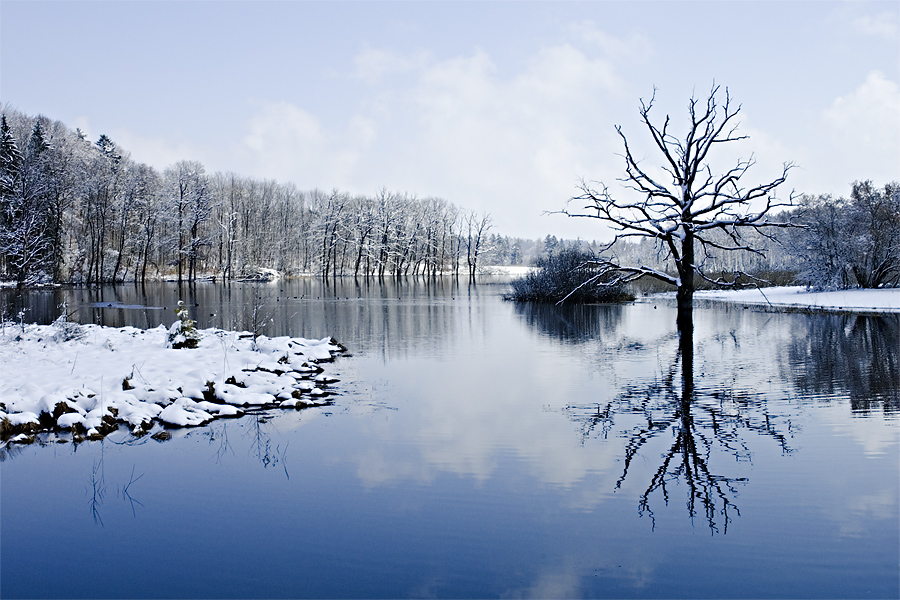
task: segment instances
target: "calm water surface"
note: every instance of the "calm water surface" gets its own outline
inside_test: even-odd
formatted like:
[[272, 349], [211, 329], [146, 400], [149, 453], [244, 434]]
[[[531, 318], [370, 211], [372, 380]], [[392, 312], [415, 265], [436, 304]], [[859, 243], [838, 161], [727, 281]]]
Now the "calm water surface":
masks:
[[341, 380], [334, 406], [215, 422], [206, 428], [179, 430], [165, 443], [120, 432], [101, 442], [10, 447], [0, 450], [0, 594], [4, 597], [808, 597], [894, 597], [900, 594], [900, 330], [898, 318], [760, 313], [723, 306], [696, 309], [693, 353], [680, 352], [672, 307], [651, 302], [566, 309], [520, 306], [501, 300], [504, 284], [342, 283], [334, 287], [304, 280], [265, 285], [116, 287], [27, 293], [0, 291], [0, 310], [11, 316], [26, 307], [25, 320], [50, 322], [64, 300], [79, 320], [117, 326], [170, 324], [176, 300], [185, 297], [202, 327], [261, 328], [266, 335], [334, 336], [352, 351], [332, 365]]

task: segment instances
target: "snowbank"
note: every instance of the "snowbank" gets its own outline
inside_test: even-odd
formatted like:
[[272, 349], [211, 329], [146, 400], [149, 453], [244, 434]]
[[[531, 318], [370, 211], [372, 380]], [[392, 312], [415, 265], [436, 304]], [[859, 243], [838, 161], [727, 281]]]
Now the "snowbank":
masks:
[[481, 268], [480, 271], [486, 274], [500, 276], [521, 277], [537, 269], [535, 267], [519, 265], [493, 265]]
[[216, 329], [201, 330], [197, 349], [173, 349], [168, 341], [169, 331], [163, 326], [148, 330], [70, 324], [41, 326], [4, 323], [0, 332], [0, 440], [27, 441], [28, 434], [38, 431], [71, 431], [77, 437], [99, 438], [125, 424], [136, 434], [146, 433], [158, 422], [169, 426], [199, 426], [216, 418], [242, 415], [247, 409], [269, 407], [300, 408], [328, 403], [325, 386], [338, 380], [323, 375], [322, 363], [330, 360], [344, 349], [331, 339], [313, 340], [285, 337], [272, 338]]
[[754, 289], [698, 291], [693, 298], [700, 300], [714, 300], [746, 304], [812, 310], [876, 313], [885, 313], [900, 312], [900, 289], [858, 289], [816, 292], [807, 290], [801, 286]]

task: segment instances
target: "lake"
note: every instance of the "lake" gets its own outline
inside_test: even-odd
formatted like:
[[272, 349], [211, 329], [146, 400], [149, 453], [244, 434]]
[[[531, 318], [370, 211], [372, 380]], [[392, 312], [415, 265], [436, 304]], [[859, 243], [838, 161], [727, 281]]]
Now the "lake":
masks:
[[147, 327], [172, 323], [177, 299], [185, 299], [200, 327], [255, 328], [265, 334], [337, 339], [350, 350], [330, 368], [340, 378], [332, 406], [216, 421], [205, 428], [175, 430], [166, 442], [119, 431], [102, 441], [5, 447], [0, 452], [0, 596], [45, 598], [340, 597], [897, 598], [900, 584], [900, 317], [755, 312], [723, 304], [696, 308], [692, 351], [680, 348], [673, 307], [659, 299], [618, 306], [546, 307], [505, 302], [503, 281], [322, 282], [304, 279], [265, 284], [116, 286], [25, 292], [0, 289], [0, 308], [9, 319], [24, 309], [25, 321], [50, 323], [64, 301], [80, 322]]

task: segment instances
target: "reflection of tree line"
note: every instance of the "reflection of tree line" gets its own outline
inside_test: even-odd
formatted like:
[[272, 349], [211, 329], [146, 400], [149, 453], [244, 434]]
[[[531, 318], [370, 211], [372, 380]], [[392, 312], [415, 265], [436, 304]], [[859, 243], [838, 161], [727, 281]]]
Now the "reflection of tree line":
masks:
[[788, 352], [793, 380], [800, 391], [807, 395], [848, 396], [853, 412], [866, 413], [880, 409], [886, 413], [900, 412], [900, 319], [896, 316], [834, 315], [815, 315], [804, 321], [809, 331], [794, 336]]
[[[635, 458], [650, 459], [652, 442], [663, 443], [664, 448], [639, 500], [639, 513], [648, 515], [654, 523], [653, 498], [658, 496], [668, 506], [673, 486], [685, 485], [688, 516], [702, 516], [712, 532], [726, 532], [730, 520], [740, 513], [735, 503], [739, 486], [749, 482], [745, 477], [721, 475], [715, 458], [729, 456], [738, 463], [751, 461], [749, 434], [774, 442], [784, 454], [791, 452], [790, 439], [796, 427], [788, 415], [774, 414], [763, 393], [740, 388], [717, 372], [714, 364], [695, 369], [693, 329], [680, 332], [672, 361], [651, 381], [630, 383], [608, 404], [572, 404], [565, 409], [569, 416], [581, 425], [583, 440], [596, 436], [606, 440], [617, 425], [624, 429], [613, 434], [625, 439], [624, 466], [615, 488], [620, 490], [627, 478], [634, 478]], [[877, 405], [888, 411], [898, 410], [898, 320], [894, 318], [814, 316], [791, 321], [809, 328], [794, 335], [787, 348], [791, 363], [790, 380], [802, 394], [817, 393], [850, 396], [853, 410], [866, 411]], [[557, 339], [576, 343], [600, 338], [613, 332], [622, 313], [597, 307], [522, 306], [516, 310], [531, 326]], [[695, 382], [695, 373], [708, 372], [700, 382]], [[780, 355], [779, 349], [771, 348], [774, 357]]]
[[[105, 468], [105, 444], [111, 443], [117, 446], [138, 446], [153, 442], [166, 443], [174, 437], [168, 432], [176, 430], [162, 429], [155, 434], [117, 441], [108, 437], [99, 441], [99, 457], [93, 460], [85, 490], [88, 508], [94, 523], [103, 526], [102, 510], [106, 502], [108, 493]], [[235, 422], [247, 426], [242, 437], [246, 440], [248, 456], [256, 461], [264, 469], [280, 467], [287, 479], [290, 479], [286, 461], [288, 444], [273, 443], [271, 432], [268, 424], [271, 418], [266, 413], [253, 413]], [[215, 463], [221, 463], [228, 454], [234, 455], [234, 450], [229, 440], [227, 420], [195, 430], [181, 430], [189, 435], [196, 431], [198, 435], [206, 437], [210, 447], [214, 448]], [[146, 506], [139, 499], [134, 486], [144, 477], [143, 473], [138, 474], [134, 464], [127, 479], [116, 485], [116, 496], [129, 506], [133, 516], [137, 518], [137, 508]], [[14, 458], [23, 452], [25, 445], [5, 445], [0, 448], [0, 463]], [[52, 442], [37, 437], [35, 443], [41, 446], [56, 445]], [[73, 443], [73, 452], [77, 452], [80, 444]], [[168, 435], [159, 435], [165, 431]]]
[[451, 331], [467, 322], [469, 317], [460, 318], [467, 305], [451, 301], [461, 297], [476, 297], [484, 284], [473, 284], [450, 279], [425, 280], [412, 278], [377, 281], [350, 278], [334, 281], [323, 281], [313, 277], [266, 283], [219, 283], [119, 285], [29, 293], [12, 304], [13, 295], [8, 297], [10, 314], [21, 305], [29, 308], [26, 321], [50, 323], [59, 315], [59, 306], [66, 301], [75, 321], [118, 327], [129, 325], [142, 328], [170, 325], [175, 318], [174, 309], [178, 300], [183, 300], [199, 328], [216, 327], [229, 330], [252, 331], [269, 336], [287, 335], [315, 339], [332, 337], [346, 344], [353, 353], [363, 350], [356, 343], [372, 345], [372, 351], [399, 353], [420, 349], [422, 345], [442, 343]]

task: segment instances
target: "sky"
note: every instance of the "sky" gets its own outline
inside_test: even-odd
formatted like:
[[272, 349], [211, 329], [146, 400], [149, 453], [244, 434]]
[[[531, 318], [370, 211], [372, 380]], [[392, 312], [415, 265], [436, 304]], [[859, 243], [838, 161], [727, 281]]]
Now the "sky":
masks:
[[199, 160], [210, 174], [218, 171], [295, 183], [301, 190], [321, 189], [373, 195], [383, 188], [421, 198], [442, 197], [462, 208], [492, 215], [495, 232], [511, 236], [610, 239], [600, 222], [551, 213], [564, 209], [581, 181], [606, 183], [614, 194], [624, 194], [622, 144], [615, 128], [620, 125], [636, 155], [651, 166], [660, 162], [637, 110], [654, 95], [652, 115], [660, 123], [669, 115], [677, 135], [684, 137], [688, 102], [693, 96], [704, 102], [715, 83], [740, 106], [738, 132], [748, 139], [718, 148], [714, 164], [724, 167], [752, 155], [757, 162], [744, 179], [749, 186], [778, 178], [786, 161], [796, 164], [779, 192], [848, 195], [853, 181], [871, 179], [877, 186], [900, 179], [900, 3], [890, 2], [758, 1], [404, 2], [77, 1], [0, 1], [0, 104], [34, 116], [40, 114], [85, 131], [93, 141], [104, 133], [137, 160], [162, 170], [179, 160]]

